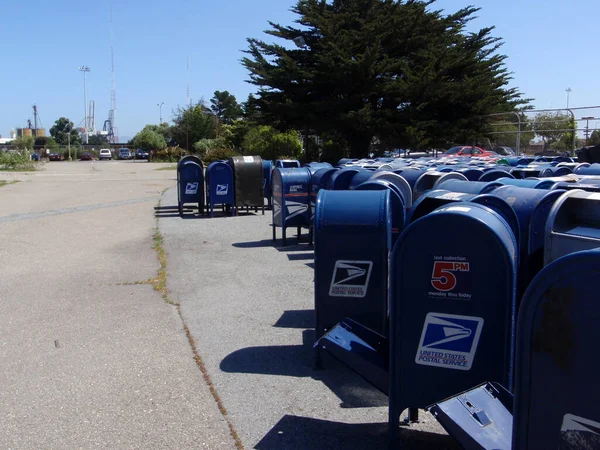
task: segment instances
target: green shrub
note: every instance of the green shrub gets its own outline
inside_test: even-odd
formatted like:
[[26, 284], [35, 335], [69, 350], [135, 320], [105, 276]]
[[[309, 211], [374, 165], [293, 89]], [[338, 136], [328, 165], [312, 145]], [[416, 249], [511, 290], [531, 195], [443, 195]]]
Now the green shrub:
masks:
[[156, 151], [152, 151], [150, 160], [154, 162], [178, 162], [180, 158], [186, 154], [185, 150], [179, 147], [168, 147], [164, 149]]
[[36, 166], [34, 161], [31, 160], [31, 155], [29, 152], [21, 151], [5, 151], [7, 152], [0, 151], [0, 170], [20, 170], [24, 171], [31, 170], [35, 170]]
[[234, 156], [239, 156], [239, 153], [227, 148], [217, 148], [208, 150], [202, 158], [205, 165], [207, 165], [214, 161], [221, 160], [226, 160]]

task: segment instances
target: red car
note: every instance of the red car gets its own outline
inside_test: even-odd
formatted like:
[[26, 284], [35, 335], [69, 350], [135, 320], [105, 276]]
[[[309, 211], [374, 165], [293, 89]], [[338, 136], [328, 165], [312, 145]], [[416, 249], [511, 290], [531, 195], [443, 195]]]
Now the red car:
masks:
[[85, 152], [80, 156], [80, 160], [83, 161], [91, 161], [93, 160], [93, 156], [92, 153], [88, 152]]
[[499, 156], [494, 152], [488, 151], [476, 146], [457, 146], [451, 148], [442, 154], [443, 156], [452, 157], [488, 157]]
[[49, 161], [62, 161], [63, 159], [61, 154], [59, 153], [50, 153], [49, 156]]

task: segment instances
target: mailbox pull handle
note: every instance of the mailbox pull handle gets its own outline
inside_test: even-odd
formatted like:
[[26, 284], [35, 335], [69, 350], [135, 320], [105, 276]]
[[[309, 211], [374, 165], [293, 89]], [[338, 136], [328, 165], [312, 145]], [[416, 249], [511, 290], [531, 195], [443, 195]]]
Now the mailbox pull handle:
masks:
[[482, 427], [492, 424], [492, 420], [488, 416], [484, 410], [478, 407], [472, 402], [466, 394], [464, 394], [458, 397], [459, 402], [467, 409], [474, 420]]

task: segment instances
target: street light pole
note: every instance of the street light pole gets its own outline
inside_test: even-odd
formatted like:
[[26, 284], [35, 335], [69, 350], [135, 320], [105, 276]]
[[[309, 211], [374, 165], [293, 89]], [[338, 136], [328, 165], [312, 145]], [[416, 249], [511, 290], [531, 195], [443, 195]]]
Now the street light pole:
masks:
[[83, 72], [84, 88], [84, 140], [87, 145], [88, 143], [88, 127], [87, 106], [87, 102], [86, 79], [86, 72], [90, 72], [90, 68], [87, 66], [81, 66], [77, 69], [82, 72]]
[[569, 100], [570, 92], [572, 92], [572, 90], [570, 87], [566, 89], [567, 95], [567, 103], [566, 108], [569, 109]]
[[164, 105], [164, 102], [162, 102], [156, 105], [159, 107], [159, 125], [162, 124], [162, 105]]

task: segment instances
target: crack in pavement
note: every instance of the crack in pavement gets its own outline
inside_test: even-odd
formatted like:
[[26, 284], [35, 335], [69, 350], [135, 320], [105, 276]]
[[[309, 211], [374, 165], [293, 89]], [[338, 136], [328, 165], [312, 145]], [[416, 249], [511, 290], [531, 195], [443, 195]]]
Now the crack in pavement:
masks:
[[120, 201], [103, 203], [66, 208], [30, 213], [15, 214], [4, 216], [0, 216], [0, 223], [5, 223], [26, 220], [38, 219], [44, 217], [75, 213], [79, 212], [90, 211], [99, 209], [110, 208], [141, 203], [155, 201], [159, 194], [154, 196]]

